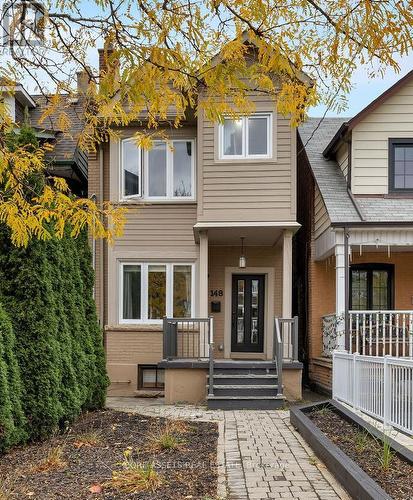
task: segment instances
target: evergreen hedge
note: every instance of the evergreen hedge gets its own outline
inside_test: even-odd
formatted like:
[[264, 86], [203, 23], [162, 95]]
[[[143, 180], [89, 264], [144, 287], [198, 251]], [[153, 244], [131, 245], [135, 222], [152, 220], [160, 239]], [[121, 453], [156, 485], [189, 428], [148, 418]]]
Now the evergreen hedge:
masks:
[[[0, 309], [0, 450], [27, 439], [39, 439], [44, 438], [74, 419], [84, 410], [99, 408], [103, 405], [108, 381], [106, 374], [102, 333], [98, 323], [93, 295], [94, 278], [87, 235], [83, 234], [75, 239], [66, 236], [63, 240], [40, 241], [34, 239], [26, 249], [16, 248], [11, 245], [6, 229], [1, 229], [0, 234], [0, 299], [11, 320], [11, 325]], [[10, 359], [10, 350], [15, 353], [15, 359]]]

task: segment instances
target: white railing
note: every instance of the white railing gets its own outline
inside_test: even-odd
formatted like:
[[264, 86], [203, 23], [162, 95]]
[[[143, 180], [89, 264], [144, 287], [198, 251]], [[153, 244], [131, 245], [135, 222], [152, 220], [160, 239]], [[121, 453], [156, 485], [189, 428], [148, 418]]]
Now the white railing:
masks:
[[333, 355], [333, 398], [338, 401], [343, 402], [353, 407], [354, 411], [360, 411], [382, 422], [385, 428], [393, 427], [413, 436], [413, 359], [403, 358], [359, 355], [335, 351]]
[[384, 311], [349, 311], [350, 335], [350, 351], [373, 356], [382, 356], [389, 355], [399, 357], [413, 356], [413, 311], [395, 311], [388, 310]]

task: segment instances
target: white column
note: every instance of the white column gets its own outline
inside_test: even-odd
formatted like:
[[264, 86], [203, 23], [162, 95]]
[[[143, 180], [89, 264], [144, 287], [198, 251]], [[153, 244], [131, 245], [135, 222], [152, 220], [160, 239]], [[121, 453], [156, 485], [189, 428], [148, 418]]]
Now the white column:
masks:
[[338, 341], [338, 346], [340, 350], [345, 350], [345, 323], [344, 319], [345, 309], [345, 256], [344, 235], [344, 231], [336, 232], [336, 238], [335, 252], [336, 264], [336, 314], [339, 319], [337, 326], [337, 333], [339, 334]]
[[284, 230], [283, 235], [283, 281], [282, 304], [282, 314], [283, 318], [292, 318], [292, 230]]
[[201, 231], [199, 234], [199, 246], [200, 244], [199, 253], [199, 314], [201, 318], [207, 318], [209, 313], [208, 306], [208, 235], [207, 231]]

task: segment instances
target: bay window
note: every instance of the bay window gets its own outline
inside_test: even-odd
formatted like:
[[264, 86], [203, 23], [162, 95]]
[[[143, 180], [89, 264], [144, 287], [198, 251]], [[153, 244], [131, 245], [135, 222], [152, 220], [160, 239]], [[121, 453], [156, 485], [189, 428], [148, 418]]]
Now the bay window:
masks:
[[272, 155], [272, 113], [257, 113], [250, 116], [233, 119], [226, 118], [219, 127], [219, 157], [222, 159], [249, 159], [270, 158]]
[[121, 262], [120, 267], [120, 323], [160, 323], [165, 316], [171, 317], [188, 318], [193, 314], [194, 292], [193, 280], [194, 280], [193, 264], [169, 263], [145, 263]]
[[195, 200], [195, 140], [154, 141], [152, 149], [142, 152], [131, 139], [127, 139], [122, 142], [121, 154], [122, 176], [122, 188], [121, 195], [124, 200], [132, 197], [155, 200]]

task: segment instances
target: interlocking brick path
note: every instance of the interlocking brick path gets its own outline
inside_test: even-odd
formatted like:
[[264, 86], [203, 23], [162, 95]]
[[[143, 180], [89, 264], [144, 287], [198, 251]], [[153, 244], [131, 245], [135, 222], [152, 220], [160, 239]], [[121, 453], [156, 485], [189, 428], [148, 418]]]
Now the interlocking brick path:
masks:
[[111, 397], [106, 401], [109, 408], [137, 412], [143, 415], [203, 421], [217, 421], [219, 426], [218, 459], [219, 481], [218, 494], [219, 498], [231, 500], [279, 498], [312, 499], [346, 499], [350, 498], [327, 470], [325, 466], [316, 459], [312, 451], [301, 437], [292, 427], [289, 422], [289, 412], [281, 410], [262, 411], [246, 410], [227, 411], [213, 410], [187, 405], [166, 405], [159, 399], [143, 399]]

